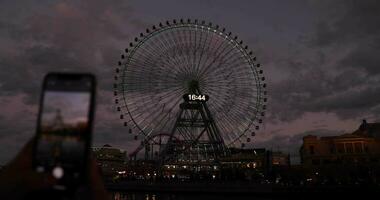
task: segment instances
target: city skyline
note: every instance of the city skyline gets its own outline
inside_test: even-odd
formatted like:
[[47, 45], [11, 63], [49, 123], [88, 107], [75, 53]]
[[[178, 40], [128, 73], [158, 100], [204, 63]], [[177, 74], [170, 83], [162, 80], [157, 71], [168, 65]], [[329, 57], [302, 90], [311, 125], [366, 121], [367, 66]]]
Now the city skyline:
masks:
[[132, 151], [138, 144], [119, 119], [113, 103], [112, 85], [115, 67], [122, 51], [134, 37], [147, 28], [166, 20], [183, 18], [202, 19], [222, 26], [238, 36], [253, 50], [263, 67], [268, 87], [268, 109], [263, 128], [259, 132], [248, 147], [258, 148], [262, 147], [289, 152], [295, 157], [302, 142], [302, 137], [309, 134], [323, 136], [350, 133], [356, 130], [364, 117], [369, 122], [380, 122], [380, 71], [378, 66], [380, 49], [379, 24], [380, 3], [373, 1], [280, 1], [242, 1], [238, 2], [224, 1], [127, 1], [115, 0], [106, 2], [84, 0], [75, 2], [63, 1], [1, 1], [0, 6], [0, 40], [2, 44], [0, 48], [0, 101], [2, 105], [0, 116], [0, 153], [0, 164], [4, 164], [16, 154], [24, 143], [34, 135], [43, 76], [50, 71], [87, 71], [96, 74], [99, 82], [94, 130], [93, 146], [101, 146], [107, 144]]

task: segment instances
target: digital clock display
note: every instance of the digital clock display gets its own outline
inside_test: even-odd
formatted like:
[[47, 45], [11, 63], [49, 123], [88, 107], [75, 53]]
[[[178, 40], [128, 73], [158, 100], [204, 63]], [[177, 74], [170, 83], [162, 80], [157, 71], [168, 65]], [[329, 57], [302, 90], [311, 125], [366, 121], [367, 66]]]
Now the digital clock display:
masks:
[[184, 101], [207, 101], [209, 97], [207, 96], [209, 95], [195, 94], [186, 94], [182, 97], [186, 100]]

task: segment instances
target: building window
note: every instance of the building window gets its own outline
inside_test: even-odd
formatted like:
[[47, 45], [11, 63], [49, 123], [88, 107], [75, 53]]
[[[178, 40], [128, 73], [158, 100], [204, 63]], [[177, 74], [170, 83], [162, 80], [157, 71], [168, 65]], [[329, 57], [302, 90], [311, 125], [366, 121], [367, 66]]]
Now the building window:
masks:
[[347, 153], [353, 153], [353, 144], [351, 143], [346, 143], [345, 146], [346, 144], [346, 149]]
[[367, 145], [365, 145], [364, 150], [366, 153], [369, 153], [369, 149]]
[[309, 152], [312, 156], [313, 155], [315, 154], [314, 147], [315, 146], [309, 146]]
[[342, 143], [338, 143], [337, 145], [337, 149], [338, 153], [344, 153], [344, 144]]
[[330, 152], [331, 154], [335, 154], [336, 152], [336, 150], [334, 146], [331, 146], [330, 148]]
[[361, 143], [356, 143], [354, 144], [355, 148], [355, 152], [358, 153], [362, 153], [363, 152], [362, 145]]

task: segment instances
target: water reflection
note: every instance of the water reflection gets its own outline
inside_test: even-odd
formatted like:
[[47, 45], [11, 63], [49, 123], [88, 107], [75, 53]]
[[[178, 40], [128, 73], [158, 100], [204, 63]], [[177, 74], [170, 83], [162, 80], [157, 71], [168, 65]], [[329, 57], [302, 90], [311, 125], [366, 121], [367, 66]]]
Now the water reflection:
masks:
[[174, 199], [176, 198], [157, 198], [156, 194], [152, 194], [134, 193], [128, 193], [118, 192], [114, 192], [113, 194], [112, 192], [113, 198], [111, 199], [116, 200], [153, 200]]
[[[159, 193], [155, 194], [149, 193], [133, 193], [117, 192], [113, 192], [112, 194], [113, 200], [191, 200], [195, 199], [198, 200], [228, 200], [232, 199], [236, 200], [241, 199], [252, 199], [248, 197], [243, 195], [229, 195], [223, 194], [225, 195], [217, 194], [198, 194], [184, 193], [186, 194], [178, 193], [174, 194], [170, 193]], [[264, 198], [259, 198], [261, 199], [254, 198], [257, 200], [267, 200]]]
[[[157, 196], [156, 194], [152, 194], [134, 193], [127, 193], [119, 192], [115, 192], [114, 191], [112, 200], [157, 200], [172, 199], [176, 199], [173, 194], [168, 196], [172, 196], [171, 198], [166, 197], [162, 198], [157, 198]], [[169, 195], [165, 195], [167, 196]]]

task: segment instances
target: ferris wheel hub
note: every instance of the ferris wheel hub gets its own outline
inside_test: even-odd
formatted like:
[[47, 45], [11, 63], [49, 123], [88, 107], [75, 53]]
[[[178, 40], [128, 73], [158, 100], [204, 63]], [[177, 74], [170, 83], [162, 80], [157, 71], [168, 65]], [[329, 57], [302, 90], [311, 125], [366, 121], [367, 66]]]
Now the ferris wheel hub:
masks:
[[195, 94], [199, 93], [200, 92], [199, 89], [199, 82], [196, 80], [190, 80], [188, 83], [188, 89], [190, 93]]

